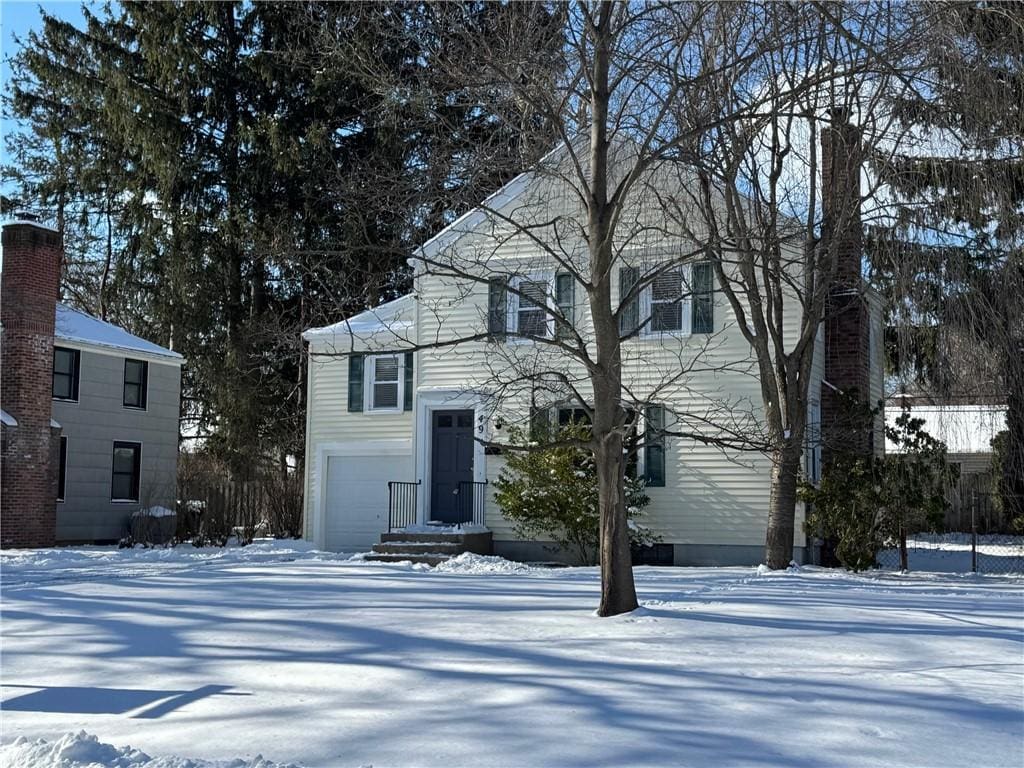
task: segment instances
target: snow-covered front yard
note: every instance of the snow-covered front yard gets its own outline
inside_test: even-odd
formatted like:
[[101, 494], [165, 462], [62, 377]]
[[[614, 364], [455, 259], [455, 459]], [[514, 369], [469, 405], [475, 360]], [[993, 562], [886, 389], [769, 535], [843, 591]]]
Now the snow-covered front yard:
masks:
[[309, 766], [709, 766], [1014, 766], [1024, 765], [1024, 588], [1018, 579], [976, 576], [874, 574], [862, 577], [811, 569], [765, 574], [753, 569], [636, 569], [643, 609], [615, 620], [594, 617], [599, 582], [593, 569], [540, 570], [467, 556], [437, 570], [349, 561], [292, 543], [219, 551], [118, 551], [85, 549], [2, 555], [2, 765], [140, 765], [192, 766], [174, 755], [263, 766], [253, 758]]

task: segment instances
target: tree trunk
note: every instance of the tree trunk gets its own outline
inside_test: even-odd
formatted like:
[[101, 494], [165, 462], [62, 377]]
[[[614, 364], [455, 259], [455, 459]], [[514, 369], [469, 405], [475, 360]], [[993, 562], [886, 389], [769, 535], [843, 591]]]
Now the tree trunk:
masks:
[[591, 373], [594, 390], [593, 449], [598, 479], [600, 526], [601, 601], [598, 610], [598, 616], [611, 616], [635, 610], [637, 606], [630, 551], [624, 489], [624, 459], [621, 427], [624, 422], [622, 408], [621, 344], [617, 317], [612, 309], [610, 278], [614, 261], [613, 240], [613, 210], [608, 198], [608, 145], [609, 73], [612, 45], [611, 19], [613, 8], [612, 3], [601, 3], [596, 18], [589, 18], [594, 49], [590, 92], [590, 188], [587, 230], [594, 284], [590, 294], [591, 313], [595, 336], [597, 366]]
[[595, 450], [595, 455], [598, 480], [600, 520], [600, 562], [602, 587], [598, 615], [603, 617], [616, 615], [634, 610], [638, 607], [632, 570], [627, 517], [625, 513], [624, 482], [624, 466], [621, 435], [612, 432], [604, 438]]
[[797, 499], [797, 486], [801, 452], [798, 442], [790, 440], [774, 452], [771, 480], [770, 505], [766, 540], [765, 561], [770, 569], [786, 569], [793, 560], [793, 544], [795, 532], [795, 511]]

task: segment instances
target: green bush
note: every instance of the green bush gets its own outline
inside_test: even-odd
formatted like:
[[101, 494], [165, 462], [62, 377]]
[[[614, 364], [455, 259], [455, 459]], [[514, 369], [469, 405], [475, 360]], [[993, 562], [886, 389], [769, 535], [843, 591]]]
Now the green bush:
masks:
[[[525, 539], [550, 539], [586, 564], [597, 564], [599, 553], [598, 485], [593, 454], [586, 446], [590, 428], [583, 424], [572, 424], [558, 429], [536, 426], [532, 440], [520, 430], [510, 429], [510, 443], [532, 449], [508, 451], [506, 464], [495, 484], [495, 499], [505, 518], [512, 523], [517, 534]], [[627, 478], [625, 491], [632, 544], [651, 544], [657, 538], [636, 521], [649, 500], [642, 480]]]
[[957, 472], [946, 463], [946, 446], [923, 430], [924, 420], [914, 418], [905, 410], [891, 427], [886, 427], [886, 435], [897, 451], [881, 457], [837, 456], [817, 487], [804, 482], [800, 490], [801, 499], [810, 505], [804, 529], [810, 534], [836, 540], [836, 557], [849, 570], [860, 571], [874, 566], [881, 548], [897, 545], [901, 552], [901, 567], [907, 568], [906, 537], [908, 533], [939, 526], [947, 506], [946, 491], [956, 482]]

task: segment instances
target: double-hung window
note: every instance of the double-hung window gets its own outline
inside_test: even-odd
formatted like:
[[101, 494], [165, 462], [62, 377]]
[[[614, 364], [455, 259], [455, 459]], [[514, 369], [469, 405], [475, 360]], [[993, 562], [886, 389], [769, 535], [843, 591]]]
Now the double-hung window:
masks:
[[551, 299], [551, 282], [543, 277], [516, 278], [511, 285], [515, 290], [509, 293], [511, 306], [510, 319], [515, 325], [510, 330], [520, 336], [547, 338], [552, 337], [554, 319], [549, 310]]
[[139, 498], [141, 458], [141, 444], [136, 442], [114, 441], [113, 446], [111, 487], [111, 500], [119, 502], [138, 502]]
[[366, 388], [367, 398], [366, 411], [395, 411], [402, 410], [403, 404], [403, 373], [402, 356], [398, 354], [372, 355], [367, 359], [367, 384]]
[[646, 282], [638, 296], [625, 305], [620, 318], [622, 336], [637, 332], [642, 336], [677, 333], [685, 335], [714, 332], [714, 314], [713, 267], [708, 261], [673, 267], [659, 272], [648, 270], [645, 275], [639, 268], [625, 267], [620, 270], [620, 301], [624, 300], [634, 285], [641, 280]]
[[52, 386], [52, 398], [61, 400], [78, 401], [79, 392], [80, 354], [78, 350], [59, 347], [54, 347]]
[[124, 367], [123, 392], [123, 406], [145, 410], [147, 401], [148, 363], [140, 360], [126, 359]]
[[676, 268], [662, 272], [656, 276], [651, 283], [649, 291], [650, 303], [650, 321], [648, 329], [649, 333], [678, 332], [683, 330], [684, 273], [682, 268]]

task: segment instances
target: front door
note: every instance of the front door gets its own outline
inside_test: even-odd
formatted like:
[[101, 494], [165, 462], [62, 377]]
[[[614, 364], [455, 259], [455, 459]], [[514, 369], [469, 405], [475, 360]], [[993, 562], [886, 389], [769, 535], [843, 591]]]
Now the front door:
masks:
[[474, 447], [473, 430], [474, 412], [470, 410], [445, 410], [432, 412], [431, 509], [430, 520], [452, 523], [463, 522], [463, 509], [459, 497], [459, 483], [473, 481], [473, 459]]

